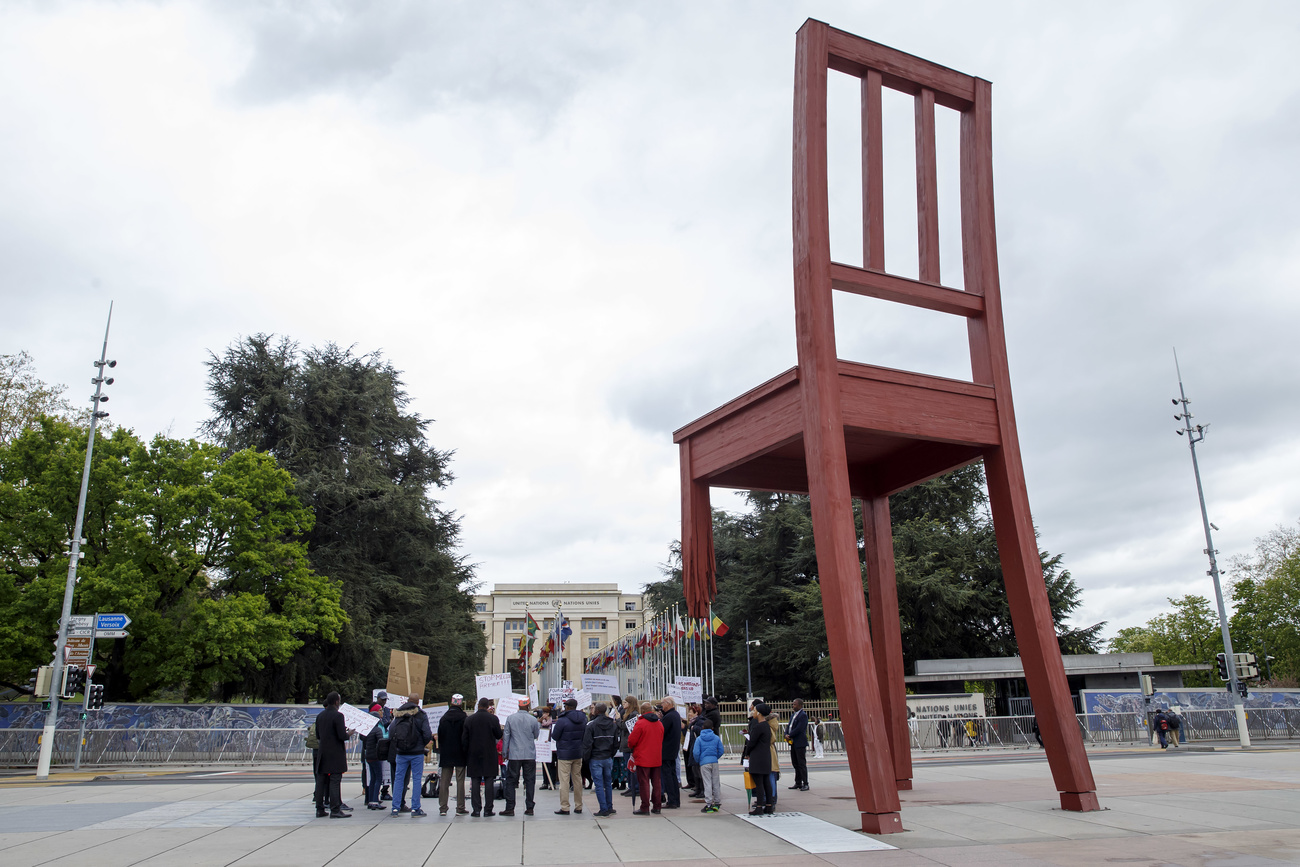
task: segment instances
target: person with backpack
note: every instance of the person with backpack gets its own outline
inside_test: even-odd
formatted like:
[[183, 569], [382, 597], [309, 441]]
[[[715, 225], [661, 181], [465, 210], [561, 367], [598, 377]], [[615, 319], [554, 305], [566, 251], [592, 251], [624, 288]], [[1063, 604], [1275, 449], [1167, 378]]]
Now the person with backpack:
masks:
[[1171, 728], [1169, 719], [1167, 713], [1167, 708], [1162, 707], [1155, 714], [1153, 720], [1153, 727], [1158, 739], [1161, 750], [1168, 749], [1168, 734]]
[[449, 707], [439, 722], [438, 737], [440, 773], [438, 795], [440, 817], [447, 814], [451, 781], [454, 776], [456, 783], [456, 815], [467, 815], [469, 811], [465, 808], [465, 753], [462, 746], [462, 735], [467, 716], [463, 708], [463, 696], [458, 693], [452, 695]]
[[376, 724], [362, 741], [363, 760], [368, 771], [366, 805], [369, 810], [379, 810], [383, 809], [380, 799], [382, 790], [383, 768], [387, 763], [391, 744], [387, 729], [382, 720], [382, 711], [371, 710], [371, 715], [376, 717]]
[[720, 738], [714, 731], [714, 725], [711, 719], [701, 715], [700, 731], [695, 740], [692, 751], [702, 785], [705, 805], [700, 812], [713, 813], [719, 812], [721, 804], [720, 758], [724, 755], [725, 749]]
[[401, 805], [397, 800], [399, 793], [404, 795], [408, 777], [411, 784], [411, 814], [414, 819], [428, 815], [421, 809], [421, 787], [423, 776], [425, 751], [434, 739], [427, 718], [420, 706], [418, 697], [413, 696], [395, 712], [390, 732], [390, 749], [395, 749], [397, 754], [397, 770], [393, 781], [394, 803], [390, 815], [396, 817], [401, 811]]
[[1172, 709], [1167, 712], [1170, 728], [1170, 733], [1169, 740], [1176, 749], [1184, 740], [1181, 731], [1182, 720], [1180, 715]]

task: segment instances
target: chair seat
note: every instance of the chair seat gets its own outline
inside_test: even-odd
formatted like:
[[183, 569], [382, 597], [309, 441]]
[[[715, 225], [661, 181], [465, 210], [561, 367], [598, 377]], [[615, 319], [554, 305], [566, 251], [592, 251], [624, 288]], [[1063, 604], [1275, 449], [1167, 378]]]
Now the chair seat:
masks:
[[[889, 494], [977, 460], [987, 448], [1000, 444], [994, 389], [980, 384], [840, 360], [837, 366], [845, 442], [851, 483], [856, 492]], [[802, 493], [808, 493], [804, 440], [801, 380], [796, 366], [674, 432], [675, 443], [690, 442], [690, 477], [711, 486]]]

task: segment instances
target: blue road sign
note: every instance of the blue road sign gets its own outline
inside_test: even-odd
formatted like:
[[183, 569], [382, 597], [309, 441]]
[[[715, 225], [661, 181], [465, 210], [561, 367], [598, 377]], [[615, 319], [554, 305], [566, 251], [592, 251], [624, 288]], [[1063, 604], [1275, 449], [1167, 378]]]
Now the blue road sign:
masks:
[[132, 622], [127, 615], [119, 613], [114, 613], [106, 614], [102, 613], [97, 615], [96, 626], [96, 630], [123, 630]]

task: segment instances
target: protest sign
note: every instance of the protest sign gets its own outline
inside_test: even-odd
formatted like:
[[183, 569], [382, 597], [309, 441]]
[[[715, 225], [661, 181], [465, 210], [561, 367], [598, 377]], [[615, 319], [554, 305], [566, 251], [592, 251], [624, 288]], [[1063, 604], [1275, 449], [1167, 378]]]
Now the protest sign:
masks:
[[429, 721], [431, 733], [436, 734], [439, 723], [441, 719], [449, 709], [449, 705], [445, 703], [435, 705], [431, 705], [424, 708], [424, 712]]
[[550, 733], [549, 729], [542, 729], [535, 743], [536, 747], [535, 755], [536, 761], [544, 763], [549, 762], [555, 745], [550, 738]]
[[612, 675], [582, 674], [583, 689], [593, 694], [612, 695], [619, 694], [620, 690], [617, 677]]
[[495, 712], [500, 722], [504, 725], [508, 717], [519, 710], [519, 706], [518, 697], [513, 694], [498, 698], [494, 701], [496, 706]]
[[366, 711], [346, 703], [342, 703], [339, 709], [343, 716], [346, 728], [354, 731], [363, 736], [367, 735], [374, 727], [378, 723], [378, 719]]
[[674, 683], [667, 684], [667, 690], [668, 696], [674, 699], [675, 704], [681, 706], [684, 702], [681, 687]]
[[[408, 700], [406, 695], [388, 694], [387, 698], [383, 705], [386, 708], [394, 710], [398, 709]], [[378, 695], [381, 690], [377, 688], [372, 690], [372, 703], [378, 701]]]
[[681, 689], [681, 698], [684, 702], [691, 703], [700, 703], [703, 701], [702, 678], [698, 677], [689, 677], [679, 676], [675, 678], [677, 686]]
[[390, 654], [390, 662], [387, 679], [386, 688], [391, 697], [395, 695], [423, 697], [428, 666], [428, 656], [393, 649]]
[[591, 693], [585, 690], [574, 692], [573, 697], [577, 703], [577, 710], [583, 710], [593, 704]]
[[574, 697], [572, 688], [553, 688], [548, 690], [548, 703], [551, 705], [561, 704], [568, 699]]
[[511, 677], [509, 673], [495, 673], [476, 676], [477, 695], [479, 699], [484, 698], [497, 699], [510, 696], [512, 692]]
[[574, 682], [567, 680], [562, 681], [561, 688], [568, 690], [574, 690]]
[[532, 707], [536, 709], [539, 704], [538, 686], [535, 682], [528, 685], [528, 694]]

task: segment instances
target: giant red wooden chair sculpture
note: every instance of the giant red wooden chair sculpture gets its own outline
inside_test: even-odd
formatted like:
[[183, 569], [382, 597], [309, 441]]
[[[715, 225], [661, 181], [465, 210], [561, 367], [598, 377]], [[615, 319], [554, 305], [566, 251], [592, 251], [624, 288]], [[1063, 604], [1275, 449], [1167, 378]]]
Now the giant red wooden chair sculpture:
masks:
[[[898, 788], [910, 788], [912, 778], [888, 495], [983, 458], [1014, 631], [1054, 780], [1065, 810], [1099, 810], [1058, 647], [1032, 524], [1014, 419], [1001, 309], [994, 220], [989, 83], [809, 20], [798, 32], [795, 82], [793, 228], [797, 366], [679, 430], [683, 504], [682, 541], [684, 588], [692, 614], [703, 617], [716, 592], [709, 486], [808, 493], [834, 680], [863, 830], [878, 832], [900, 831]], [[966, 317], [973, 383], [843, 361], [836, 354], [832, 299], [835, 289]], [[864, 268], [830, 261], [826, 130], [828, 68], [860, 78], [863, 125]], [[884, 270], [881, 87], [914, 95], [920, 280], [891, 275]], [[936, 104], [960, 111], [960, 203], [965, 289], [947, 288], [940, 282], [934, 114]], [[871, 627], [864, 600], [851, 499], [862, 499]]]

